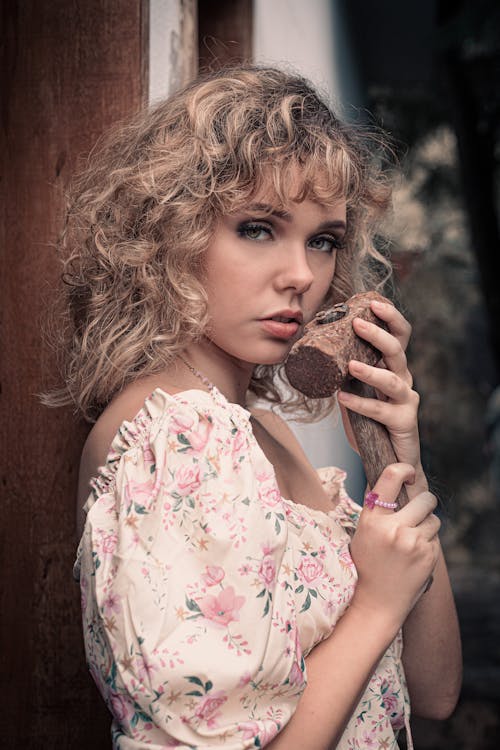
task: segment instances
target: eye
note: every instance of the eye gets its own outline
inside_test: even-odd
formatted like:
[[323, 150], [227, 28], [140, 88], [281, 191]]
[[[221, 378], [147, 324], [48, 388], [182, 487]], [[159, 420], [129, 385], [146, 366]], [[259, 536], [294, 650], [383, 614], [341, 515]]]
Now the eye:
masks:
[[344, 246], [343, 240], [339, 237], [332, 235], [320, 235], [322, 236], [315, 237], [310, 240], [308, 244], [311, 249], [321, 252], [331, 253], [335, 250], [342, 249]]
[[263, 241], [271, 238], [272, 234], [271, 228], [261, 223], [251, 222], [245, 222], [238, 227], [237, 231], [240, 236], [247, 239], [255, 241]]

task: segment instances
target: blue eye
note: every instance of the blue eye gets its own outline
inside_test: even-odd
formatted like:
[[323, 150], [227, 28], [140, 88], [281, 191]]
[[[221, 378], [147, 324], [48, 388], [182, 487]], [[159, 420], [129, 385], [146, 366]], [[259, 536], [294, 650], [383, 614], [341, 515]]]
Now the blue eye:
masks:
[[238, 227], [237, 231], [240, 236], [247, 239], [255, 241], [263, 241], [269, 239], [272, 235], [271, 229], [263, 224], [251, 222], [245, 222]]
[[341, 249], [345, 246], [342, 241], [339, 237], [328, 235], [323, 235], [314, 238], [310, 240], [308, 244], [311, 249], [322, 252], [332, 253], [334, 250]]

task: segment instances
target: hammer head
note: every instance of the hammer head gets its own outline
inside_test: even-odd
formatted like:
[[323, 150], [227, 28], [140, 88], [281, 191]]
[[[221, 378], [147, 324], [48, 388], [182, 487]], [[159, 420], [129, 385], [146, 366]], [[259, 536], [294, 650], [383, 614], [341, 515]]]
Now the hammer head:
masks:
[[352, 358], [374, 366], [381, 357], [380, 352], [356, 335], [352, 326], [353, 318], [359, 317], [386, 328], [385, 324], [373, 314], [369, 306], [372, 300], [388, 301], [375, 291], [371, 291], [355, 295], [345, 302], [318, 313], [312, 321], [306, 325], [303, 337], [294, 344], [285, 363], [285, 370], [290, 384], [310, 398], [327, 398], [343, 387], [346, 381], [352, 377], [348, 372], [348, 363]]

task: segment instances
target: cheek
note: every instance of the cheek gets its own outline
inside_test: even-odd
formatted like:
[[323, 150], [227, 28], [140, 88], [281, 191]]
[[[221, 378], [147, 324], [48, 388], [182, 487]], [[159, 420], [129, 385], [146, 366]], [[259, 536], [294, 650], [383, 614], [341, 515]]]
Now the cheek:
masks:
[[327, 295], [331, 287], [335, 272], [336, 263], [334, 257], [328, 264], [324, 263], [317, 270], [315, 274], [315, 280], [311, 292], [314, 292], [315, 303], [318, 307]]

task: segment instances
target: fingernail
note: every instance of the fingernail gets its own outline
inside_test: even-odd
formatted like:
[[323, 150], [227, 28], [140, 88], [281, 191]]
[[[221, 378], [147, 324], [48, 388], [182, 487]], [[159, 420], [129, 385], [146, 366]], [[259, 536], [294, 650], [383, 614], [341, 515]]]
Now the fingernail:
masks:
[[354, 319], [359, 328], [364, 329], [366, 329], [368, 326], [367, 322], [360, 318], [356, 318]]
[[387, 303], [382, 302], [377, 300], [372, 300], [371, 304], [373, 308], [374, 307], [380, 309], [387, 307]]

